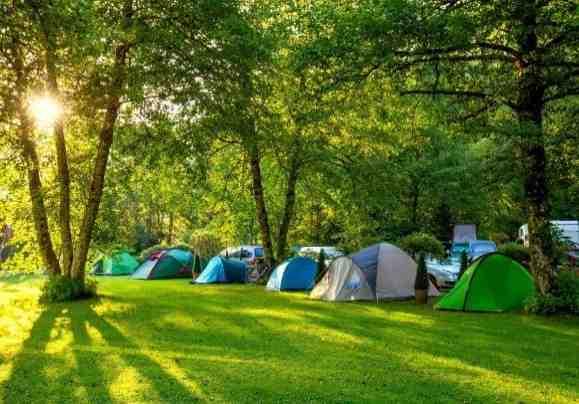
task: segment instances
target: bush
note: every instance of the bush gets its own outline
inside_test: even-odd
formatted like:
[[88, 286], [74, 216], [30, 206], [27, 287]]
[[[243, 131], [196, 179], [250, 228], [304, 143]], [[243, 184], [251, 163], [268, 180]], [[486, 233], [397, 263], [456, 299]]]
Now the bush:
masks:
[[530, 261], [530, 254], [529, 249], [518, 243], [511, 242], [502, 245], [498, 248], [498, 252], [499, 252], [517, 261], [518, 262], [527, 266]]
[[50, 276], [41, 289], [40, 303], [51, 303], [64, 302], [90, 298], [97, 296], [97, 282], [91, 278], [86, 278], [84, 282], [66, 277], [60, 276]]
[[467, 253], [463, 250], [461, 253], [460, 258], [460, 266], [458, 278], [457, 280], [461, 280], [460, 279], [466, 271], [467, 270], [469, 265], [469, 261]]
[[569, 268], [562, 268], [555, 280], [553, 290], [549, 293], [545, 295], [537, 295], [528, 302], [526, 306], [526, 310], [533, 313], [546, 315], [555, 314], [570, 314], [579, 315], [579, 277]]
[[317, 265], [317, 269], [316, 284], [324, 276], [327, 269], [325, 263], [326, 257], [325, 253], [323, 249], [322, 248], [318, 256]]
[[184, 240], [189, 242], [194, 251], [202, 257], [211, 257], [217, 255], [223, 248], [221, 241], [214, 233], [204, 230], [199, 230], [192, 233], [189, 238]]
[[441, 258], [444, 257], [445, 252], [443, 244], [433, 236], [428, 233], [414, 233], [407, 236], [400, 240], [400, 244], [401, 248], [409, 253], [414, 258], [419, 254], [426, 254]]
[[415, 290], [428, 290], [429, 284], [427, 270], [426, 266], [425, 257], [422, 252], [419, 256], [418, 261], [417, 272], [415, 280]]

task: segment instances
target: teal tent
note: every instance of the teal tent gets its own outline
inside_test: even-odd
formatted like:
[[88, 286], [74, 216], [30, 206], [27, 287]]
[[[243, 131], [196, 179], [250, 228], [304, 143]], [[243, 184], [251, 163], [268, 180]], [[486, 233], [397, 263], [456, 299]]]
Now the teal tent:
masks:
[[135, 279], [151, 280], [156, 279], [185, 278], [192, 276], [193, 255], [190, 251], [179, 249], [169, 249], [155, 252], [148, 257], [147, 260], [140, 265], [132, 276]]
[[242, 260], [227, 259], [220, 256], [216, 256], [210, 260], [203, 271], [194, 282], [198, 284], [225, 283], [245, 283], [247, 280], [247, 266]]
[[94, 275], [117, 276], [132, 275], [139, 265], [139, 262], [127, 252], [123, 251], [111, 256], [103, 257], [96, 261], [93, 266], [92, 273]]
[[290, 259], [277, 266], [271, 275], [266, 286], [267, 290], [279, 291], [286, 290], [310, 290], [314, 287], [317, 270], [317, 263], [310, 258], [298, 256]]

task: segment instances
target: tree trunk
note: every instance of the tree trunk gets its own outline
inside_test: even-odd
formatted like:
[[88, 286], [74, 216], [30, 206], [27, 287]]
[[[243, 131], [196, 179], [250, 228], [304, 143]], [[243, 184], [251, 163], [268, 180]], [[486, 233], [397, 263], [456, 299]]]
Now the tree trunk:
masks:
[[[544, 106], [544, 94], [545, 88], [541, 69], [536, 63], [529, 65], [521, 65], [519, 72], [519, 87], [517, 116], [522, 130], [525, 136], [521, 141], [521, 147], [524, 158], [524, 170], [525, 176], [524, 187], [527, 204], [529, 220], [528, 224], [531, 261], [531, 269], [541, 295], [550, 291], [553, 279], [554, 245], [550, 227], [550, 212], [547, 173], [547, 157], [544, 144], [544, 137], [542, 125], [542, 118]], [[529, 60], [537, 50], [536, 20], [536, 11], [533, 6], [522, 5], [519, 10], [522, 29], [520, 40], [520, 48], [525, 60]]]
[[418, 212], [420, 192], [420, 188], [416, 179], [411, 179], [411, 201], [410, 206], [411, 212], [411, 220], [412, 232], [418, 231]]
[[74, 279], [84, 281], [86, 260], [92, 237], [92, 233], [97, 216], [102, 196], [109, 153], [113, 142], [114, 128], [118, 115], [121, 103], [120, 98], [126, 79], [126, 73], [125, 69], [129, 47], [126, 43], [116, 48], [115, 55], [115, 63], [110, 97], [102, 128], [99, 135], [99, 141], [90, 188], [89, 197], [79, 233], [79, 241], [76, 253], [74, 259], [72, 275]]
[[273, 255], [273, 250], [270, 225], [269, 224], [267, 209], [265, 199], [260, 163], [261, 159], [258, 146], [254, 140], [250, 140], [251, 144], [247, 145], [247, 150], [249, 158], [251, 175], [252, 175], [252, 187], [253, 195], [256, 206], [256, 212], [259, 225], [261, 238], [263, 243], [264, 253], [266, 263], [270, 269], [274, 267], [275, 261]]
[[17, 104], [20, 123], [18, 130], [19, 140], [21, 145], [23, 158], [26, 165], [29, 189], [32, 206], [32, 214], [35, 226], [36, 236], [44, 264], [51, 275], [55, 276], [61, 273], [58, 258], [55, 253], [51, 237], [45, 205], [40, 174], [40, 164], [35, 143], [31, 135], [33, 131], [33, 125], [29, 117], [24, 97], [27, 92], [26, 83], [26, 78], [24, 75], [24, 67], [18, 41], [14, 39], [12, 48], [14, 57], [13, 69], [16, 76], [16, 90], [18, 97]]
[[170, 213], [169, 214], [169, 232], [168, 241], [170, 245], [172, 245], [174, 241], [174, 213], [172, 212]]
[[293, 218], [296, 193], [296, 185], [299, 178], [300, 162], [300, 155], [301, 148], [297, 147], [292, 157], [286, 190], [284, 210], [278, 233], [278, 236], [276, 245], [277, 249], [276, 255], [278, 262], [285, 258], [287, 251], [287, 238], [290, 225]]
[[[56, 123], [54, 130], [54, 134], [56, 150], [56, 159], [58, 170], [58, 180], [60, 189], [59, 206], [59, 224], [62, 247], [62, 274], [70, 277], [70, 275], [73, 259], [73, 243], [71, 227], [70, 210], [70, 178], [64, 129], [62, 117]], [[58, 86], [54, 52], [53, 48], [50, 44], [47, 32], [47, 40], [46, 59], [48, 78], [48, 85], [51, 92], [57, 99], [61, 99]]]

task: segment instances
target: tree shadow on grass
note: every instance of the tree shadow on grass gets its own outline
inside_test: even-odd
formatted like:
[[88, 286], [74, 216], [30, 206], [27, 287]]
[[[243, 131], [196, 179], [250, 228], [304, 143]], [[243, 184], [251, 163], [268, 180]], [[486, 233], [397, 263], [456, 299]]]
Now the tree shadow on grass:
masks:
[[63, 365], [57, 372], [51, 372], [50, 369], [63, 364], [63, 360], [47, 353], [46, 349], [51, 339], [57, 319], [62, 315], [63, 309], [62, 305], [56, 305], [42, 311], [33, 325], [27, 338], [24, 342], [19, 353], [11, 359], [12, 369], [10, 376], [0, 387], [0, 402], [10, 403], [31, 402], [46, 402], [47, 398], [57, 396], [60, 402], [74, 402], [73, 393], [69, 385], [61, 384], [57, 386], [53, 383], [55, 378], [59, 379], [71, 377], [75, 369], [66, 369]]
[[[105, 367], [113, 365], [106, 359], [111, 355], [117, 355], [122, 361], [123, 366], [130, 367], [137, 371], [154, 391], [162, 402], [175, 403], [197, 401], [201, 399], [197, 393], [193, 392], [182, 383], [163, 369], [159, 364], [144, 353], [140, 353], [141, 347], [136, 343], [126, 336], [103, 316], [96, 313], [90, 304], [80, 304], [71, 306], [70, 315], [75, 346], [73, 350], [79, 367], [79, 376], [84, 386], [91, 392], [93, 396], [110, 398], [111, 370]], [[93, 341], [88, 332], [88, 327], [94, 328], [100, 335], [106, 345]], [[82, 363], [90, 365], [81, 367]], [[131, 379], [123, 382], [130, 383]], [[111, 353], [110, 348], [115, 348]], [[123, 372], [119, 375], [123, 378]], [[147, 400], [147, 396], [142, 398]]]

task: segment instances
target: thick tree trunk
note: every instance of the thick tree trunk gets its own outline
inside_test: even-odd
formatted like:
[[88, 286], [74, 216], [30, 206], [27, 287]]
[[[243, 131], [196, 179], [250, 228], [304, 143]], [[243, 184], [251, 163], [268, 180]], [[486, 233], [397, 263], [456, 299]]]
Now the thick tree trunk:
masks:
[[125, 84], [126, 78], [126, 73], [125, 69], [129, 47], [127, 44], [118, 46], [115, 53], [115, 61], [113, 81], [109, 101], [102, 128], [99, 135], [99, 142], [91, 182], [88, 200], [79, 234], [78, 246], [74, 258], [72, 274], [73, 278], [83, 281], [85, 274], [85, 267], [94, 227], [103, 193], [108, 158], [113, 141], [114, 128], [120, 108], [120, 95]]
[[[550, 227], [550, 214], [547, 172], [547, 157], [544, 144], [544, 137], [542, 125], [542, 120], [544, 105], [544, 82], [540, 68], [537, 64], [526, 65], [521, 64], [519, 74], [519, 87], [517, 116], [522, 130], [525, 136], [521, 141], [521, 147], [524, 158], [524, 167], [525, 179], [524, 186], [529, 218], [529, 234], [531, 262], [531, 269], [540, 292], [545, 295], [550, 289], [553, 281], [554, 245]], [[524, 59], [531, 59], [537, 49], [536, 20], [536, 12], [533, 6], [522, 5], [519, 10], [522, 29], [520, 40], [520, 48]]]
[[259, 225], [261, 238], [263, 244], [265, 260], [269, 268], [273, 268], [275, 261], [273, 254], [273, 250], [271, 234], [263, 186], [262, 176], [260, 162], [261, 164], [261, 159], [258, 146], [254, 140], [250, 140], [251, 144], [247, 145], [247, 150], [250, 164], [250, 168], [252, 179], [252, 190], [254, 199], [256, 206], [256, 213]]
[[33, 129], [33, 125], [28, 115], [26, 104], [25, 96], [27, 92], [26, 83], [26, 78], [24, 75], [24, 67], [18, 41], [14, 40], [12, 49], [14, 57], [14, 62], [13, 66], [16, 79], [16, 90], [19, 98], [17, 102], [20, 124], [18, 131], [22, 154], [26, 166], [30, 197], [32, 204], [32, 214], [35, 226], [36, 237], [44, 264], [51, 275], [58, 275], [61, 271], [58, 259], [55, 253], [51, 237], [45, 205], [40, 172], [40, 164], [35, 143], [32, 137]]
[[299, 178], [300, 164], [300, 157], [299, 155], [301, 148], [298, 147], [294, 152], [291, 163], [288, 178], [285, 198], [285, 202], [283, 214], [278, 233], [277, 241], [276, 245], [277, 249], [276, 256], [278, 261], [282, 260], [286, 257], [287, 251], [287, 238], [292, 219], [293, 219], [294, 212], [297, 182]]
[[[61, 116], [56, 123], [54, 129], [54, 136], [56, 151], [57, 170], [58, 174], [57, 178], [60, 190], [59, 199], [59, 226], [61, 242], [61, 247], [62, 259], [61, 264], [62, 274], [69, 277], [73, 260], [73, 244], [70, 215], [70, 178], [63, 122]], [[57, 99], [61, 100], [57, 77], [58, 77], [56, 65], [57, 62], [55, 37], [48, 14], [50, 11], [46, 9], [46, 5], [32, 1], [28, 1], [28, 3], [35, 13], [41, 28], [42, 40], [45, 52], [45, 60], [47, 72], [47, 86], [52, 96]]]
[[[58, 181], [60, 189], [59, 206], [59, 224], [62, 247], [62, 274], [69, 277], [73, 261], [73, 243], [71, 227], [70, 210], [70, 177], [66, 144], [63, 122], [61, 117], [57, 122], [54, 129], [54, 133], [58, 172]], [[49, 44], [46, 51], [48, 79], [48, 85], [51, 92], [57, 99], [61, 98], [58, 86], [56, 68], [54, 59], [55, 57], [53, 49]]]

